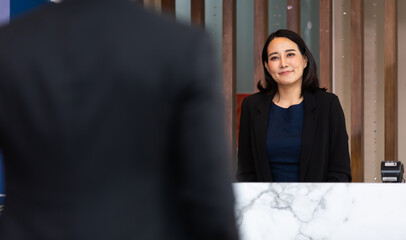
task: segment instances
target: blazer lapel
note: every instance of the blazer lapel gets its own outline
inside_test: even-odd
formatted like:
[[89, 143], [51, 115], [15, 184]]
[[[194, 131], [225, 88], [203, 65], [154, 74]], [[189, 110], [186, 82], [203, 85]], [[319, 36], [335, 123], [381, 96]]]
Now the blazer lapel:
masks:
[[318, 114], [316, 102], [312, 93], [304, 91], [304, 115], [302, 128], [301, 149], [300, 162], [299, 177], [299, 181], [304, 181], [306, 172], [309, 165], [311, 161], [310, 156], [311, 158], [311, 152], [314, 140], [317, 118], [317, 112]]
[[271, 174], [267, 157], [266, 150], [266, 135], [268, 123], [269, 113], [273, 97], [269, 95], [266, 95], [263, 102], [257, 106], [256, 111], [257, 109], [257, 114], [252, 116], [253, 127], [254, 131], [253, 130], [254, 135], [253, 137], [257, 155], [258, 159], [257, 159], [259, 167], [260, 167], [262, 176], [262, 181], [271, 181]]

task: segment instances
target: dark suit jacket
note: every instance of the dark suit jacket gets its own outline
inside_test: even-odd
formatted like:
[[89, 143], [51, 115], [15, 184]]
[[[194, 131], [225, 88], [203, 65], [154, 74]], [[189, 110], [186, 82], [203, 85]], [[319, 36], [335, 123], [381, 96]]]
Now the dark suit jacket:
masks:
[[[304, 116], [302, 129], [302, 144], [300, 157], [299, 178], [299, 182], [347, 182], [351, 181], [350, 161], [348, 147], [348, 138], [345, 125], [344, 115], [338, 98], [333, 94], [318, 89], [312, 92], [304, 91]], [[266, 151], [266, 132], [268, 123], [269, 113], [272, 101], [272, 97], [263, 93], [256, 93], [245, 98], [242, 103], [240, 124], [238, 158], [238, 163], [237, 180], [245, 182], [272, 182], [272, 177]]]
[[14, 21], [0, 30], [0, 144], [4, 154], [7, 194], [4, 211], [0, 221], [0, 240], [21, 239], [61, 240], [88, 239], [234, 239], [236, 235], [232, 189], [225, 148], [219, 91], [215, 89], [216, 82], [212, 52], [207, 35], [164, 19], [144, 10], [125, 0], [65, 0], [60, 4], [44, 7], [27, 16]]

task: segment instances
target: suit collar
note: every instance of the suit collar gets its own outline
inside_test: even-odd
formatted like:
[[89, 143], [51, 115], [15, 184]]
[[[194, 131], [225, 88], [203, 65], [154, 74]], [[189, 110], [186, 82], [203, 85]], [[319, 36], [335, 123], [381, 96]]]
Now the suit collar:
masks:
[[259, 180], [264, 182], [268, 182], [272, 181], [271, 173], [267, 156], [266, 151], [266, 136], [269, 116], [269, 112], [272, 102], [273, 96], [266, 94], [261, 94], [262, 99], [261, 99], [260, 103], [256, 106], [256, 110], [252, 117], [253, 125], [253, 129], [255, 145], [255, 149], [259, 167], [261, 170], [260, 172], [261, 176], [257, 176]]
[[310, 112], [314, 111], [317, 107], [317, 106], [315, 98], [314, 93], [313, 93], [309, 91], [305, 90], [303, 93], [304, 101], [304, 109], [305, 113], [306, 111]]
[[305, 90], [303, 94], [304, 98], [304, 115], [302, 127], [301, 151], [300, 160], [299, 181], [301, 182], [305, 181], [305, 177], [306, 175], [307, 169], [311, 162], [311, 156], [314, 139], [316, 128], [318, 112], [317, 109], [317, 105], [314, 93]]
[[275, 97], [272, 95], [264, 94], [262, 95], [263, 99], [257, 106], [256, 108], [259, 115], [264, 115], [262, 114], [268, 115], [272, 102], [273, 97]]

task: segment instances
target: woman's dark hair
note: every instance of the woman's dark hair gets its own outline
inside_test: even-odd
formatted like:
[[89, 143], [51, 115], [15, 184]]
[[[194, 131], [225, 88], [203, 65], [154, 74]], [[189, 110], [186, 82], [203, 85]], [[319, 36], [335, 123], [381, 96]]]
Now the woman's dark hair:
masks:
[[278, 37], [282, 37], [287, 38], [292, 41], [296, 43], [301, 54], [307, 58], [307, 65], [303, 71], [302, 84], [302, 95], [304, 90], [313, 90], [319, 88], [319, 82], [317, 74], [317, 66], [315, 61], [310, 51], [301, 37], [296, 33], [292, 31], [284, 29], [280, 29], [269, 36], [263, 48], [262, 55], [262, 62], [264, 70], [266, 83], [265, 87], [261, 83], [261, 81], [259, 81], [257, 86], [260, 91], [273, 95], [275, 95], [278, 91], [278, 85], [269, 73], [266, 68], [264, 63], [268, 61], [268, 46], [273, 39]]

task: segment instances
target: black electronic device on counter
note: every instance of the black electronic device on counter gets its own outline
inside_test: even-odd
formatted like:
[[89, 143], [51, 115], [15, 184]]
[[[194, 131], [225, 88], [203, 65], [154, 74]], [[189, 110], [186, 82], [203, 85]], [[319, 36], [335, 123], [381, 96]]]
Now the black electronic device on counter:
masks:
[[398, 183], [404, 181], [403, 176], [404, 171], [404, 167], [402, 163], [399, 161], [382, 161], [381, 164], [381, 174], [382, 182], [385, 183]]

